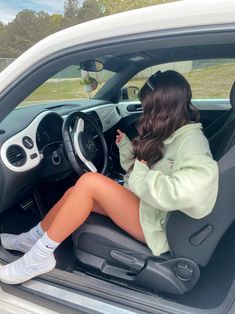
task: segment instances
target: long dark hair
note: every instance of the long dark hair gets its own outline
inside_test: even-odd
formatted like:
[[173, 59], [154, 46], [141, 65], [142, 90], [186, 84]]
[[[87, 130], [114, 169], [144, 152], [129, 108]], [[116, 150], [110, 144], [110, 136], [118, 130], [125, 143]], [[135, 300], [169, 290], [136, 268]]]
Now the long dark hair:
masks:
[[195, 107], [191, 103], [192, 94], [190, 86], [186, 79], [182, 75], [177, 72], [169, 69], [168, 71], [164, 72], [159, 71], [149, 78], [141, 89], [139, 94], [139, 98], [142, 104], [143, 109], [143, 113], [138, 122], [137, 126], [138, 136], [132, 140], [134, 154], [134, 158], [147, 161], [149, 168], [164, 156], [164, 145], [163, 141], [169, 137], [176, 130], [191, 121], [199, 122], [199, 113]]

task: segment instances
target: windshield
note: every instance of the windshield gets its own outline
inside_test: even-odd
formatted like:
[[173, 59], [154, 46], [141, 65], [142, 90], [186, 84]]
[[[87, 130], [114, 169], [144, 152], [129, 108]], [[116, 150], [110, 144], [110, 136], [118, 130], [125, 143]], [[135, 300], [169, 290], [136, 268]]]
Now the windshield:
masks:
[[88, 72], [80, 69], [78, 65], [72, 65], [59, 72], [44, 83], [32, 93], [22, 102], [16, 107], [18, 108], [24, 106], [39, 104], [44, 103], [48, 103], [63, 101], [63, 102], [70, 101], [75, 102], [80, 99], [88, 99], [93, 97], [101, 88], [115, 73], [104, 69], [99, 72]]

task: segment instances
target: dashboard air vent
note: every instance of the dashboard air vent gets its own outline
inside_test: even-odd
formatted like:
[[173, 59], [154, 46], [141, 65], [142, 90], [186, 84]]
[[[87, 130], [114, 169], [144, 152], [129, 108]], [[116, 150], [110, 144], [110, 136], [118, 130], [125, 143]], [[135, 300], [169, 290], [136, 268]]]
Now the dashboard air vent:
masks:
[[19, 167], [23, 166], [26, 162], [27, 158], [25, 151], [21, 146], [17, 145], [12, 145], [10, 146], [9, 146], [6, 153], [9, 163], [13, 165], [14, 166]]

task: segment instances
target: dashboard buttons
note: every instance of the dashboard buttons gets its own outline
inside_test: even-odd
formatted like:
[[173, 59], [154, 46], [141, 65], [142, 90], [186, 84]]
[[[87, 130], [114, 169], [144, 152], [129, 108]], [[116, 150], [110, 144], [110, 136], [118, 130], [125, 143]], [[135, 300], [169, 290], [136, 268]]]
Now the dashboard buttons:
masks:
[[22, 140], [23, 146], [28, 149], [32, 149], [34, 147], [34, 143], [32, 139], [30, 137], [26, 136], [24, 136]]
[[38, 156], [37, 153], [32, 153], [34, 154], [30, 155], [30, 158], [33, 159], [34, 159]]

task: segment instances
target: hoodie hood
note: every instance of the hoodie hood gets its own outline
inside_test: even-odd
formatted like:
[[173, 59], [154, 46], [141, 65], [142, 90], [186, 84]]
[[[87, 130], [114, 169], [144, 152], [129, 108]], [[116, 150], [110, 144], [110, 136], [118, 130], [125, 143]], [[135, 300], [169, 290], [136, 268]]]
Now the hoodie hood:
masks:
[[164, 145], [165, 143], [166, 145], [171, 143], [179, 136], [186, 133], [190, 130], [190, 131], [194, 129], [202, 129], [202, 124], [200, 123], [190, 123], [188, 124], [183, 126], [179, 128], [169, 137], [164, 141]]

